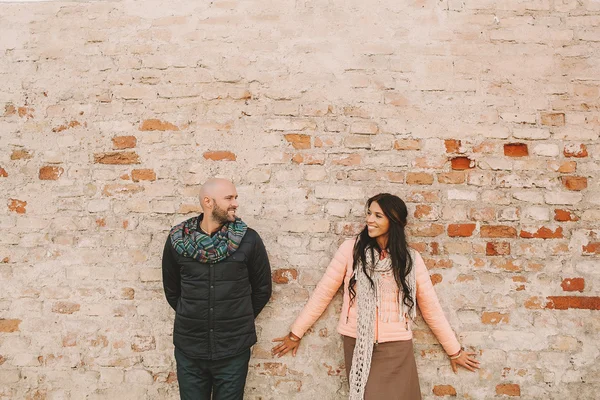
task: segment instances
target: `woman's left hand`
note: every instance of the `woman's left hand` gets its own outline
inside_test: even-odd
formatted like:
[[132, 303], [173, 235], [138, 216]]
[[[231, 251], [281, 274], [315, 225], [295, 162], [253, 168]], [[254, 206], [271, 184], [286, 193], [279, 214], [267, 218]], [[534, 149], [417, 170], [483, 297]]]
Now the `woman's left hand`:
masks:
[[459, 365], [473, 372], [477, 369], [479, 369], [479, 362], [473, 356], [477, 353], [462, 351], [461, 349], [461, 353], [459, 357], [455, 359], [450, 359], [453, 372], [457, 373]]

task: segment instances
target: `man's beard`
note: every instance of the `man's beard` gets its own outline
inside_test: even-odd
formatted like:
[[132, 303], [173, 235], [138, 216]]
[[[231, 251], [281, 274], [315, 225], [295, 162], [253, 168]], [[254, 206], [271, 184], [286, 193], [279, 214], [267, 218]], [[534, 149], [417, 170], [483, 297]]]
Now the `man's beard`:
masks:
[[215, 206], [213, 210], [212, 211], [212, 219], [222, 225], [229, 222], [233, 222], [235, 219], [235, 217], [230, 217], [227, 210], [220, 208], [215, 201]]

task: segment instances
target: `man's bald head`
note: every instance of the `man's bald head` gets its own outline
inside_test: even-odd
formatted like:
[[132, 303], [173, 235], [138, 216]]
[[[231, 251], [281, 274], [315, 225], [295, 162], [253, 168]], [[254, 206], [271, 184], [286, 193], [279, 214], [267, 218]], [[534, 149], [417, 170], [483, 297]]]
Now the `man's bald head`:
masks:
[[233, 183], [227, 179], [217, 178], [213, 178], [206, 181], [201, 187], [199, 197], [201, 207], [205, 215], [211, 216], [215, 221], [220, 223], [231, 222], [235, 220], [235, 212], [238, 206], [237, 201], [237, 192]]
[[200, 193], [199, 195], [201, 204], [206, 197], [215, 198], [216, 195], [225, 191], [232, 188], [235, 190], [235, 187], [232, 182], [226, 179], [220, 178], [211, 178], [204, 183], [200, 189]]

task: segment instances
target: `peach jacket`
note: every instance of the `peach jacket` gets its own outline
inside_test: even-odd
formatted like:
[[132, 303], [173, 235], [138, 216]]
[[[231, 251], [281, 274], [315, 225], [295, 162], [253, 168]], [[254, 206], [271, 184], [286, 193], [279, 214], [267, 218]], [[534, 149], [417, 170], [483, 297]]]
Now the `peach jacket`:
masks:
[[[357, 326], [357, 314], [356, 301], [350, 306], [348, 286], [353, 273], [353, 250], [356, 239], [345, 240], [337, 251], [312, 295], [291, 327], [291, 332], [301, 338], [322, 314], [329, 304], [343, 282], [344, 286], [343, 304], [337, 329], [340, 334], [356, 338]], [[417, 251], [413, 251], [413, 266], [416, 270], [416, 301], [424, 319], [440, 342], [447, 354], [451, 355], [457, 353], [461, 347], [442, 310], [430, 279], [428, 271], [421, 256]], [[380, 342], [400, 341], [412, 339], [412, 332], [407, 322], [403, 321], [397, 316], [396, 320], [383, 321], [377, 316], [375, 331], [375, 341]], [[391, 307], [395, 305], [385, 305]]]

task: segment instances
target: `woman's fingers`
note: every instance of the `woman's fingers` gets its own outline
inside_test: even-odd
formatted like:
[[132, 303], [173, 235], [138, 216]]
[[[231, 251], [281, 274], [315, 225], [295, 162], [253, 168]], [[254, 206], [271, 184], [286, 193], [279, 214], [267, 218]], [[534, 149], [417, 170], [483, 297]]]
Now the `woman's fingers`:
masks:
[[284, 341], [285, 337], [284, 335], [284, 337], [276, 338], [271, 341], [273, 342], [280, 342]]

